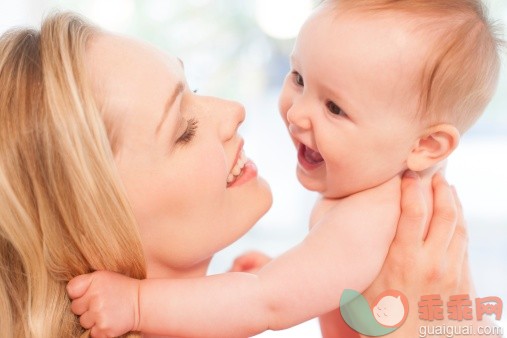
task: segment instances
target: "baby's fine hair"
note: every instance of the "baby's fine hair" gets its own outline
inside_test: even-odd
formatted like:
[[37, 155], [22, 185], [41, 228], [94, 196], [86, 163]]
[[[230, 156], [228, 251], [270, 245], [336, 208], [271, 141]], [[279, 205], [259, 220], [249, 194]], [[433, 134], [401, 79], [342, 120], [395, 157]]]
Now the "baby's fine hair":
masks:
[[421, 92], [417, 116], [430, 124], [439, 123], [452, 123], [462, 132], [468, 130], [482, 114], [494, 94], [498, 80], [501, 64], [500, 52], [503, 42], [499, 35], [499, 28], [488, 18], [486, 8], [480, 0], [329, 0], [323, 2], [335, 5], [341, 9], [357, 11], [363, 13], [379, 15], [392, 13], [401, 14], [413, 28], [413, 34], [422, 34], [430, 38], [431, 43], [421, 75], [419, 87]]

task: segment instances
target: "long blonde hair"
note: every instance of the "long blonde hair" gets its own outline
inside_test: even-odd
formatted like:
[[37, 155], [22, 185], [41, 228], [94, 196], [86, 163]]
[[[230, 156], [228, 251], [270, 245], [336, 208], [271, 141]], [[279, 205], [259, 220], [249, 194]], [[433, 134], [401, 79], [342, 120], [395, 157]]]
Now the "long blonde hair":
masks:
[[145, 278], [146, 268], [137, 225], [118, 176], [103, 117], [97, 108], [84, 69], [84, 57], [87, 41], [99, 30], [71, 13], [57, 13], [46, 19], [40, 30], [20, 29], [9, 31], [0, 38], [0, 328], [2, 337], [75, 337], [83, 334], [77, 318], [70, 312], [70, 303], [65, 290], [67, 282], [76, 275], [103, 269], [115, 271], [137, 278]]

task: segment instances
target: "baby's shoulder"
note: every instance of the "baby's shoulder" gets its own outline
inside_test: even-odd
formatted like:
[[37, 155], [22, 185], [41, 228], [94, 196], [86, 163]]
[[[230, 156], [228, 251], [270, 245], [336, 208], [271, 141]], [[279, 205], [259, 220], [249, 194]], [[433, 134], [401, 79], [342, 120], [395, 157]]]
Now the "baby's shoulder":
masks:
[[329, 199], [321, 196], [315, 203], [311, 212], [309, 225], [310, 229], [320, 220], [324, 218], [325, 215], [331, 212], [336, 209], [341, 202], [340, 200]]

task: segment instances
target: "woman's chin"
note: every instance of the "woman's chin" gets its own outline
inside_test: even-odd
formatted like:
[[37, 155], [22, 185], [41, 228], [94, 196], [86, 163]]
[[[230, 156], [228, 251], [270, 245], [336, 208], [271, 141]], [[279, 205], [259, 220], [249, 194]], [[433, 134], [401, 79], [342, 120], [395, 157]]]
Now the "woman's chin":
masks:
[[263, 192], [262, 191], [263, 196], [261, 206], [261, 212], [256, 222], [263, 216], [268, 212], [271, 207], [273, 202], [273, 198], [271, 189], [268, 183], [264, 178], [260, 177], [259, 179]]

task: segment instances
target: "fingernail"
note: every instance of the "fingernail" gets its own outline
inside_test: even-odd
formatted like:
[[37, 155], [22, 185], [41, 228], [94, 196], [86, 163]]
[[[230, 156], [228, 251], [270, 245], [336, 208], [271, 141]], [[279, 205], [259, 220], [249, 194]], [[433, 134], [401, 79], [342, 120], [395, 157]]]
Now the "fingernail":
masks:
[[406, 170], [404, 174], [405, 179], [406, 178], [410, 178], [415, 179], [419, 178], [419, 177], [416, 172], [415, 172], [411, 170]]

